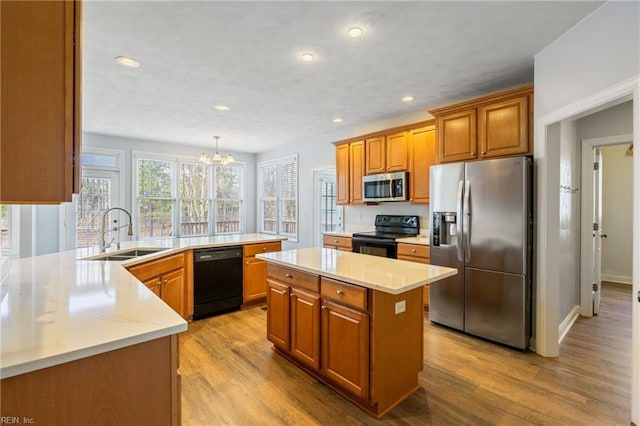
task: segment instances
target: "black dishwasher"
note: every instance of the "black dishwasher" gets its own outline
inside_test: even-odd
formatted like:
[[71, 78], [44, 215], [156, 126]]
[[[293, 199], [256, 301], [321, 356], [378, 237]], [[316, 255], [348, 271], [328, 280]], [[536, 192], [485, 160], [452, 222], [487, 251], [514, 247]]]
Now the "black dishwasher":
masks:
[[201, 319], [212, 315], [237, 309], [241, 306], [242, 302], [243, 283], [242, 246], [200, 249], [194, 250], [194, 309], [193, 320]]

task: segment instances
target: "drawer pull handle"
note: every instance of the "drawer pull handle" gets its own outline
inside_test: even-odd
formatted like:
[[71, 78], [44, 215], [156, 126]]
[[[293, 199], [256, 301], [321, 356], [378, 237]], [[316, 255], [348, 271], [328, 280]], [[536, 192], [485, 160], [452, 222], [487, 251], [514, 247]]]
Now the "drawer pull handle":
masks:
[[292, 279], [293, 277], [291, 274], [287, 273], [285, 274], [286, 278]]
[[338, 240], [335, 240], [333, 241], [337, 244], [339, 241]]
[[416, 251], [415, 247], [414, 249], [411, 250], [414, 254]]
[[263, 247], [262, 250], [263, 252], [266, 251], [266, 247]]
[[339, 289], [337, 291], [336, 289], [336, 294], [340, 296], [344, 294], [344, 291]]

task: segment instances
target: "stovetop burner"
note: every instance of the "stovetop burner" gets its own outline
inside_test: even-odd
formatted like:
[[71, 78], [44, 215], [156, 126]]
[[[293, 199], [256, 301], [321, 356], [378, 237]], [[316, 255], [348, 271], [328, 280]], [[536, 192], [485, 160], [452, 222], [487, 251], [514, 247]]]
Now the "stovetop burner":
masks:
[[409, 237], [418, 235], [419, 231], [419, 216], [385, 215], [376, 215], [375, 222], [375, 231], [356, 233], [352, 234], [354, 238], [362, 237], [363, 238], [375, 238], [383, 240], [394, 240], [398, 238]]

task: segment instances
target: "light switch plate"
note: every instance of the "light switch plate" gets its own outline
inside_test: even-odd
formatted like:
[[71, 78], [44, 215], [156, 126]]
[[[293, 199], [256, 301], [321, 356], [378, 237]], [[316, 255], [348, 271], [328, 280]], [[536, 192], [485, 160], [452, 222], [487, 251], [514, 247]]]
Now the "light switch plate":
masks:
[[395, 314], [399, 314], [406, 311], [406, 301], [404, 300], [401, 301], [395, 303]]

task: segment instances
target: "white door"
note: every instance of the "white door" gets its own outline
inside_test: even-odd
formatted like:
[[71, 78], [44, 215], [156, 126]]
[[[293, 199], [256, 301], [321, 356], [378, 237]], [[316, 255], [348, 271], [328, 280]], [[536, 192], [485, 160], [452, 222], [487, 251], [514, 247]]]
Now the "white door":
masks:
[[593, 289], [592, 293], [593, 301], [593, 314], [597, 315], [599, 312], [601, 297], [602, 239], [607, 237], [602, 228], [602, 156], [599, 148], [597, 146], [593, 151], [593, 221]]

